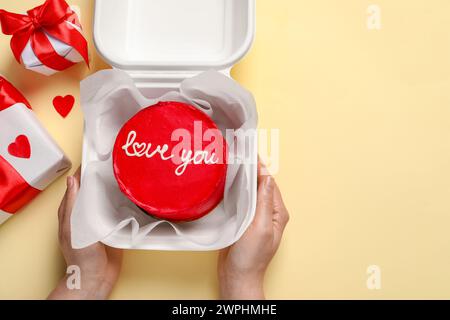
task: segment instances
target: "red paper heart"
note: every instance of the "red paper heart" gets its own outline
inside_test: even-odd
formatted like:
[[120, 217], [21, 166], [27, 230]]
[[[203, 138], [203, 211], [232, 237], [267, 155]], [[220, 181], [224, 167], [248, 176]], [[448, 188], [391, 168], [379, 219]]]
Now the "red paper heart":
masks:
[[28, 138], [24, 135], [20, 135], [16, 137], [15, 141], [8, 146], [8, 152], [13, 156], [20, 158], [30, 158], [31, 154], [31, 147]]
[[56, 111], [65, 119], [72, 109], [74, 105], [75, 99], [72, 95], [67, 95], [63, 97], [61, 96], [56, 96], [53, 100], [53, 105]]

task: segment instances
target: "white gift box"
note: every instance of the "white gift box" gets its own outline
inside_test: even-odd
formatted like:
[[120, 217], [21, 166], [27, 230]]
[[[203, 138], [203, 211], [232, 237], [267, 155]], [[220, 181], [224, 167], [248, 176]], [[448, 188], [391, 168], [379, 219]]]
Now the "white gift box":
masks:
[[[44, 189], [54, 180], [70, 168], [71, 164], [69, 160], [41, 124], [32, 111], [22, 103], [17, 103], [0, 111], [0, 156], [2, 159], [2, 164], [0, 164], [0, 175], [5, 176], [7, 170], [15, 170], [14, 175], [18, 174], [26, 183], [29, 187], [38, 192]], [[28, 158], [18, 157], [10, 153], [10, 145], [14, 143], [19, 136], [25, 136], [28, 141], [30, 148], [30, 153]], [[7, 193], [18, 198], [23, 195], [14, 193], [10, 184], [0, 186], [0, 194], [3, 198]], [[0, 224], [10, 217], [15, 212], [7, 212], [4, 207], [0, 209]], [[5, 161], [9, 165], [5, 168]], [[2, 204], [7, 207], [8, 203]]]
[[235, 161], [241, 158], [239, 151], [231, 154], [235, 165], [229, 165], [224, 200], [213, 212], [196, 221], [178, 224], [152, 218], [143, 214], [119, 190], [113, 176], [110, 156], [116, 133], [125, 122], [141, 108], [160, 100], [179, 100], [186, 101], [208, 113], [221, 129], [256, 129], [257, 118], [255, 105], [252, 96], [230, 79], [213, 72], [194, 77], [202, 72], [213, 69], [227, 76], [232, 66], [242, 58], [251, 47], [255, 30], [255, 0], [152, 0], [95, 0], [94, 40], [100, 55], [115, 68], [125, 72], [101, 72], [82, 82], [82, 102], [86, 121], [83, 151], [82, 183], [72, 216], [72, 245], [76, 248], [81, 248], [98, 241], [114, 247], [154, 250], [216, 250], [230, 245], [239, 239], [253, 219], [256, 205], [257, 173], [257, 149], [256, 132], [251, 133], [245, 143], [251, 160], [242, 165]]
[[[36, 55], [32, 47], [31, 38], [30, 38], [20, 55], [21, 62], [25, 68], [48, 76], [58, 72], [50, 67], [42, 63]], [[57, 39], [45, 31], [45, 35], [48, 39], [55, 52], [55, 53], [69, 61], [76, 63], [83, 61], [82, 55], [70, 45]], [[73, 13], [70, 21], [64, 21], [68, 28], [75, 29], [82, 35], [81, 25], [77, 25], [80, 18], [80, 11], [78, 6], [69, 6]]]
[[[31, 44], [29, 40], [21, 55], [21, 59], [22, 63], [25, 68], [36, 72], [45, 75], [49, 76], [54, 74], [58, 72], [58, 71], [46, 66], [38, 59], [33, 50]], [[71, 46], [62, 42], [48, 34], [46, 34], [52, 46], [57, 54], [74, 63], [78, 63], [84, 60], [82, 56]], [[67, 21], [67, 24], [81, 32], [81, 30], [78, 26]]]
[[1, 9], [0, 14], [1, 25], [3, 33], [12, 36], [11, 41], [11, 48], [17, 60], [27, 69], [46, 75], [51, 75], [55, 73], [66, 69], [75, 64], [84, 60], [89, 64], [88, 60], [87, 43], [83, 35], [81, 25], [79, 21], [80, 11], [78, 6], [70, 6], [63, 0], [47, 0], [41, 5], [29, 10], [24, 14], [18, 14]]

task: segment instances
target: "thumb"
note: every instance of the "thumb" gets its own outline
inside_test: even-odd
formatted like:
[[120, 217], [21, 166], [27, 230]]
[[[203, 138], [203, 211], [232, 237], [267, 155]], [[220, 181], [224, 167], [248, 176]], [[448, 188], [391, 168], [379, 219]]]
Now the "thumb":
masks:
[[71, 211], [71, 209], [72, 209], [78, 193], [79, 187], [79, 181], [76, 176], [69, 176], [67, 180], [67, 205], [67, 209]]
[[260, 182], [258, 188], [257, 200], [255, 220], [256, 223], [267, 226], [272, 223], [274, 203], [274, 179], [269, 175], [263, 177]]
[[65, 201], [65, 204], [63, 210], [62, 217], [62, 222], [63, 228], [68, 227], [66, 226], [70, 224], [70, 218], [75, 201], [78, 193], [79, 187], [79, 179], [77, 175], [76, 173], [75, 176], [68, 176], [67, 179], [67, 188], [64, 201]]

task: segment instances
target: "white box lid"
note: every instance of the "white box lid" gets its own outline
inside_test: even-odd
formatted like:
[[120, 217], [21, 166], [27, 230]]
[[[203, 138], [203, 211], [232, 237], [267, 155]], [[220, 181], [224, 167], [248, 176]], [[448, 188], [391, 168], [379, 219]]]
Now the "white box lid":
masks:
[[251, 46], [255, 32], [255, 0], [96, 0], [94, 20], [94, 41], [100, 55], [115, 68], [128, 72], [138, 83], [177, 82], [203, 71], [210, 69], [226, 72], [247, 53]]

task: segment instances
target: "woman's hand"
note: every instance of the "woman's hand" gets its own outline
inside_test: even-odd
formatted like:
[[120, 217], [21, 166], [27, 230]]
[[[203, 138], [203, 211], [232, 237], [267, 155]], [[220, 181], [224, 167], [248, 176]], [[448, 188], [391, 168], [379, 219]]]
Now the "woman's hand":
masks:
[[264, 299], [263, 282], [266, 269], [277, 250], [281, 241], [282, 235], [285, 227], [289, 219], [289, 214], [283, 202], [281, 194], [279, 189], [273, 178], [269, 175], [265, 175], [267, 169], [259, 162], [258, 179], [258, 190], [256, 211], [254, 220], [242, 237], [233, 245], [220, 251], [218, 265], [218, 270], [221, 298], [226, 299]]
[[83, 249], [73, 249], [71, 245], [71, 236], [70, 219], [72, 210], [80, 185], [80, 169], [78, 169], [74, 176], [67, 177], [67, 189], [58, 211], [59, 225], [59, 239], [60, 247], [66, 262], [67, 266], [76, 266], [80, 273], [80, 281], [81, 287], [78, 289], [69, 289], [67, 285], [70, 275], [66, 275], [59, 283], [53, 292], [49, 295], [48, 299], [107, 299], [119, 275], [122, 261], [122, 250], [112, 248], [99, 243], [95, 244]]

